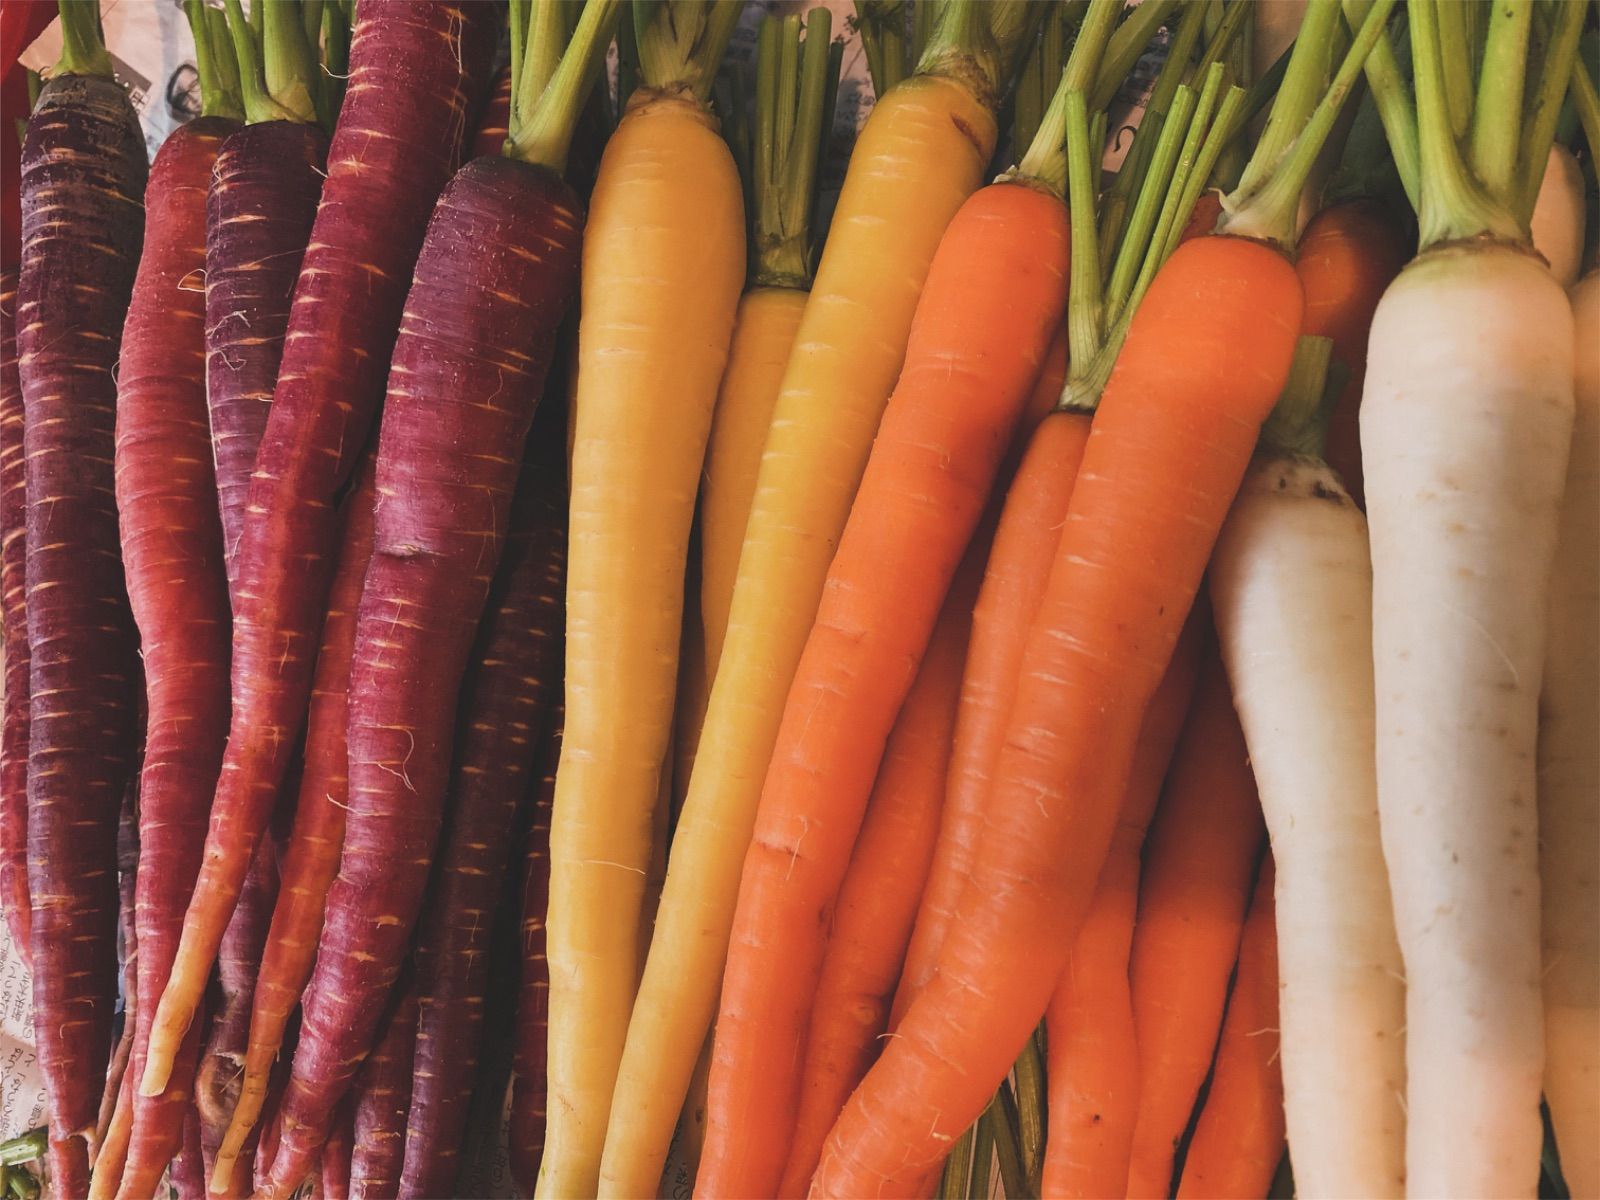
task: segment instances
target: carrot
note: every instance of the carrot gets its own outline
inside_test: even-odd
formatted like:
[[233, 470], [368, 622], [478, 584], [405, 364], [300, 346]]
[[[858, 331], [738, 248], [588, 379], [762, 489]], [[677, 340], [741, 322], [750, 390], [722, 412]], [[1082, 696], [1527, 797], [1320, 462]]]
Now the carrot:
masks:
[[546, 720], [541, 740], [539, 769], [530, 788], [520, 893], [520, 964], [509, 1113], [508, 1158], [513, 1179], [522, 1191], [532, 1193], [536, 1180], [544, 1142], [548, 1005], [548, 969], [545, 956], [545, 922], [549, 884], [549, 822], [560, 750], [562, 716], [558, 698]]
[[114, 1183], [121, 1178], [133, 1126], [135, 1073], [129, 1071], [137, 1023], [134, 1017], [138, 1007], [138, 969], [136, 903], [139, 848], [138, 787], [137, 768], [125, 791], [118, 823], [117, 846], [119, 907], [118, 924], [120, 979], [124, 1009], [121, 1029], [105, 1079], [95, 1129], [95, 1171], [109, 1174]]
[[335, 1117], [329, 1137], [322, 1149], [319, 1189], [322, 1200], [349, 1200], [353, 1160], [353, 1115], [351, 1098], [347, 1096]]
[[[581, 214], [578, 199], [559, 176], [579, 104], [591, 83], [618, 7], [613, 0], [587, 5], [568, 52], [546, 77], [530, 66], [517, 81], [524, 100], [508, 147], [516, 157], [477, 158], [457, 172], [440, 197], [418, 261], [394, 353], [377, 451], [374, 543], [358, 611], [348, 695], [349, 808], [338, 876], [330, 886], [316, 963], [303, 1003], [302, 1030], [283, 1104], [283, 1136], [264, 1194], [288, 1195], [306, 1178], [335, 1106], [370, 1046], [420, 911], [448, 787], [456, 699], [502, 546], [524, 446], [554, 351], [558, 326], [577, 283]], [[561, 12], [541, 9], [533, 27], [540, 42], [559, 38]]]
[[[913, 312], [938, 240], [962, 201], [978, 186], [995, 142], [994, 97], [1028, 19], [1024, 5], [959, 2], [950, 9], [944, 34], [925, 57], [928, 69], [881, 96], [859, 138], [774, 410], [742, 546], [726, 635], [674, 847], [658, 929], [628, 1033], [627, 1098], [615, 1139], [641, 1180], [663, 1159], [701, 1048], [717, 1012], [718, 985], [733, 923], [739, 876], [788, 690], [879, 421], [903, 360]], [[984, 54], [970, 54], [963, 40], [983, 42]], [[771, 1164], [772, 1187], [782, 1162]]]
[[1358, 418], [1370, 320], [1384, 291], [1408, 257], [1400, 228], [1376, 200], [1353, 200], [1323, 209], [1312, 219], [1301, 236], [1295, 265], [1306, 296], [1305, 334], [1332, 338], [1334, 359], [1346, 369], [1346, 378], [1331, 416], [1327, 440], [1327, 459], [1359, 505], [1363, 494]]
[[239, 1159], [249, 1160], [247, 1137], [256, 1126], [290, 1021], [312, 970], [328, 890], [338, 869], [348, 806], [347, 732], [348, 691], [358, 603], [372, 553], [375, 488], [374, 459], [369, 454], [360, 467], [352, 489], [341, 505], [342, 534], [337, 566], [330, 593], [312, 689], [298, 799], [286, 852], [280, 864], [280, 885], [270, 919], [251, 1001], [244, 1062], [236, 1103], [218, 1111], [229, 1123], [218, 1150], [213, 1184], [220, 1188], [235, 1170]]
[[508, 65], [497, 74], [488, 100], [478, 119], [478, 125], [470, 148], [469, 159], [502, 154], [509, 131], [512, 103], [512, 73]]
[[52, 1174], [58, 1191], [71, 1196], [86, 1188], [86, 1139], [93, 1134], [110, 1045], [116, 985], [116, 820], [133, 759], [138, 669], [119, 553], [113, 478], [115, 366], [141, 245], [146, 158], [139, 127], [100, 39], [95, 8], [70, 2], [63, 11], [63, 57], [27, 124], [22, 163], [22, 249], [16, 315], [27, 481], [27, 603], [30, 697], [27, 839], [36, 1048], [49, 1102]]
[[[167, 139], [154, 160], [146, 193], [146, 236], [124, 328], [118, 370], [114, 468], [123, 564], [144, 667], [147, 728], [139, 796], [140, 856], [136, 904], [140, 1003], [132, 1061], [136, 1080], [142, 1074], [156, 1007], [171, 968], [183, 913], [200, 866], [207, 817], [223, 754], [229, 702], [229, 605], [206, 404], [204, 287], [206, 196], [218, 150], [239, 126], [237, 97], [224, 88], [208, 53], [202, 80], [203, 114]], [[136, 1097], [128, 1158], [121, 1177], [97, 1169], [91, 1196], [151, 1196], [164, 1169], [182, 1145], [184, 1117], [192, 1106], [193, 1079], [175, 1075], [162, 1095]], [[198, 42], [207, 41], [203, 6], [189, 9]]]
[[170, 1167], [170, 1182], [178, 1200], [205, 1200], [207, 1193], [205, 1167], [201, 1145], [199, 1111], [192, 1103], [184, 1112], [181, 1146]]
[[1237, 969], [1216, 1054], [1210, 1088], [1186, 1154], [1177, 1191], [1179, 1200], [1219, 1197], [1259, 1198], [1267, 1196], [1285, 1149], [1283, 1081], [1278, 1061], [1278, 985], [1273, 895], [1275, 872], [1270, 854], [1263, 860], [1240, 942]]
[[[351, 85], [329, 150], [329, 171], [296, 291], [273, 401], [249, 494], [249, 514], [235, 553], [233, 691], [230, 733], [199, 879], [187, 913], [171, 978], [159, 1006], [141, 1091], [156, 1093], [164, 1086], [178, 1042], [190, 1024], [240, 888], [295, 748], [305, 710], [337, 536], [334, 500], [354, 469], [380, 396], [408, 279], [433, 204], [462, 138], [472, 80], [486, 71], [495, 30], [491, 6], [363, 0], [351, 45]], [[399, 76], [408, 86], [383, 86]]]
[[[13, 944], [24, 962], [28, 961], [30, 913], [27, 879], [27, 778], [29, 699], [28, 684], [29, 663], [25, 601], [26, 515], [26, 485], [22, 391], [17, 359], [15, 325], [18, 275], [15, 266], [8, 263], [0, 273], [0, 619], [4, 632], [3, 712], [0, 716], [0, 900]], [[12, 158], [7, 147], [5, 160], [9, 171]]]
[[[250, 484], [282, 357], [292, 298], [326, 174], [328, 138], [316, 123], [306, 82], [313, 69], [310, 48], [299, 40], [300, 15], [296, 4], [277, 13], [258, 45], [236, 9], [231, 34], [241, 65], [241, 83], [247, 126], [229, 138], [219, 153], [207, 200], [205, 276], [207, 387], [218, 495], [231, 589], [237, 577], [236, 553], [242, 534]], [[280, 86], [269, 91], [268, 77]]]
[[402, 1195], [423, 1197], [447, 1195], [456, 1178], [483, 1032], [493, 917], [511, 853], [515, 821], [536, 767], [549, 697], [559, 676], [565, 544], [565, 406], [551, 402], [535, 419], [511, 512], [503, 556], [478, 633], [457, 720], [460, 732], [449, 797], [451, 811], [415, 953], [418, 1014], [412, 1100], [405, 1135]]
[[[361, 1067], [352, 1091], [353, 1107], [349, 1188], [352, 1195], [363, 1200], [394, 1200], [398, 1196], [404, 1155], [406, 1119], [414, 1084], [413, 1057], [416, 1041], [417, 1001], [413, 983], [406, 979], [398, 985], [377, 1044]], [[273, 1161], [281, 1157], [281, 1146]]]
[[1247, 753], [1224, 670], [1214, 651], [1206, 655], [1191, 712], [1175, 753], [1170, 778], [1153, 822], [1141, 880], [1130, 962], [1131, 995], [1138, 1052], [1139, 1101], [1132, 1139], [1126, 1189], [1130, 1197], [1169, 1196], [1174, 1154], [1208, 1070], [1223, 1021], [1225, 1001], [1265, 832]]
[[988, 539], [976, 538], [953, 581], [916, 676], [890, 734], [832, 918], [807, 1033], [794, 1134], [778, 1192], [782, 1196], [804, 1196], [827, 1133], [849, 1095], [869, 1067], [888, 1025], [890, 1007], [937, 834], [972, 611]]
[[1127, 1194], [1131, 1150], [1141, 1088], [1139, 1050], [1129, 975], [1141, 870], [1140, 853], [1195, 689], [1200, 657], [1210, 636], [1208, 609], [1199, 603], [1189, 619], [1141, 725], [1128, 784], [1121, 801], [1117, 827], [1088, 910], [1047, 1013], [1049, 1128], [1043, 1178], [1044, 1195], [1095, 1197]]
[[617, 1071], [639, 974], [639, 936], [655, 846], [656, 815], [669, 760], [688, 537], [717, 385], [724, 368], [744, 271], [742, 200], [736, 169], [704, 101], [739, 10], [733, 3], [687, 9], [693, 16], [678, 21], [664, 5], [639, 9], [643, 80], [604, 152], [593, 194], [584, 254], [568, 567], [565, 730], [552, 817], [549, 921], [549, 1117], [538, 1194], [560, 1196], [595, 1192]]

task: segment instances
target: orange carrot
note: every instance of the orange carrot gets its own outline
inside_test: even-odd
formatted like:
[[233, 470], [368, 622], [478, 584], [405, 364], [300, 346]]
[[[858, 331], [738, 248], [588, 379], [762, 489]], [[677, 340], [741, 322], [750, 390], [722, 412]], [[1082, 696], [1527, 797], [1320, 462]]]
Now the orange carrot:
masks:
[[1043, 1179], [1044, 1195], [1096, 1197], [1124, 1194], [1139, 1092], [1138, 1057], [1129, 973], [1143, 842], [1193, 696], [1203, 643], [1210, 638], [1210, 608], [1201, 602], [1190, 617], [1144, 719], [1116, 831], [1091, 904], [1047, 1014], [1049, 1129]]
[[696, 1191], [701, 1195], [771, 1195], [778, 1185], [795, 1119], [799, 1070], [827, 925], [889, 733], [1064, 307], [1069, 238], [1065, 208], [1058, 197], [1027, 183], [1003, 183], [980, 190], [957, 212], [936, 252], [912, 327], [903, 372], [891, 396], [788, 698], [743, 872], [715, 1040], [709, 1091], [709, 1127]]
[[1214, 235], [1187, 242], [1159, 270], [1136, 314], [1096, 416], [1047, 588], [1030, 633], [972, 874], [933, 974], [831, 1132], [812, 1190], [819, 1195], [867, 1196], [890, 1193], [921, 1176], [984, 1108], [1042, 1015], [1063, 968], [1109, 847], [1143, 715], [1169, 661], [1219, 528], [1246, 469], [1259, 429], [1287, 378], [1304, 306], [1298, 279], [1284, 255], [1254, 240]]
[[1130, 1198], [1170, 1196], [1175, 1149], [1187, 1125], [1213, 1056], [1265, 830], [1244, 740], [1221, 661], [1214, 651], [1208, 655], [1151, 835], [1139, 897], [1130, 971], [1141, 1084], [1126, 1191]]
[[989, 538], [976, 537], [953, 582], [916, 677], [889, 738], [850, 864], [840, 890], [810, 1022], [794, 1138], [778, 1195], [804, 1197], [827, 1133], [851, 1092], [876, 1056], [878, 1041], [888, 1028], [889, 1010], [937, 836], [971, 616]]
[[1285, 1149], [1284, 1092], [1279, 1056], [1277, 945], [1274, 900], [1275, 867], [1269, 852], [1262, 864], [1240, 945], [1236, 976], [1217, 1052], [1211, 1087], [1187, 1152], [1177, 1194], [1180, 1200], [1201, 1200], [1206, 1197], [1235, 1197], [1247, 1200], [1266, 1196]]
[[1325, 456], [1344, 481], [1353, 499], [1364, 506], [1358, 416], [1372, 317], [1385, 290], [1412, 255], [1403, 232], [1381, 204], [1370, 200], [1354, 200], [1323, 209], [1310, 221], [1300, 239], [1296, 264], [1305, 295], [1305, 334], [1332, 338], [1333, 356], [1348, 372], [1330, 419]]

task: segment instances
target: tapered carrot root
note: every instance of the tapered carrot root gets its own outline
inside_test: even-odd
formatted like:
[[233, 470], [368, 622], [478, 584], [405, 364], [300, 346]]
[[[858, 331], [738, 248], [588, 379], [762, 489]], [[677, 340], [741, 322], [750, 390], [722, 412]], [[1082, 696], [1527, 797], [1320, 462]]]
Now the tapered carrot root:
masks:
[[115, 371], [122, 325], [140, 253], [146, 159], [136, 120], [121, 88], [107, 78], [65, 74], [46, 84], [27, 129], [23, 162], [23, 247], [17, 313], [19, 364], [25, 404], [30, 670], [30, 732], [27, 829], [36, 1045], [49, 1099], [52, 1167], [62, 1194], [75, 1194], [87, 1156], [82, 1136], [93, 1132], [109, 1051], [116, 983], [116, 820], [132, 762], [138, 670], [120, 560], [113, 483]]
[[576, 197], [552, 171], [508, 158], [484, 158], [464, 166], [441, 195], [417, 264], [394, 356], [377, 457], [377, 500], [373, 550], [359, 607], [348, 703], [349, 809], [338, 876], [329, 889], [317, 964], [308, 988], [295, 1064], [284, 1099], [284, 1131], [268, 1190], [286, 1196], [303, 1181], [336, 1104], [371, 1044], [422, 903], [447, 786], [457, 694], [503, 541], [523, 447], [555, 348], [556, 331], [577, 281], [581, 217]]
[[1043, 1178], [1043, 1195], [1088, 1198], [1125, 1195], [1140, 1089], [1139, 1055], [1129, 974], [1143, 845], [1195, 688], [1200, 656], [1209, 640], [1209, 610], [1197, 604], [1144, 718], [1113, 840], [1082, 927], [1047, 1013], [1049, 1124]]
[[351, 1193], [365, 1200], [394, 1200], [398, 1196], [404, 1155], [406, 1118], [414, 1085], [413, 1058], [416, 1041], [417, 1002], [414, 987], [408, 982], [399, 987], [376, 1047], [363, 1063], [353, 1091], [353, 1122], [350, 1185]]
[[250, 1011], [247, 1044], [236, 1104], [218, 1112], [229, 1122], [218, 1153], [219, 1182], [234, 1170], [235, 1159], [250, 1161], [246, 1139], [256, 1126], [285, 1034], [313, 966], [327, 892], [338, 869], [348, 803], [347, 721], [349, 676], [360, 595], [372, 553], [376, 463], [370, 454], [360, 467], [352, 490], [343, 501], [341, 544], [313, 682], [299, 792], [289, 843], [281, 863], [279, 897], [272, 911]]
[[[202, 116], [167, 139], [153, 164], [147, 194], [147, 237], [124, 329], [118, 376], [115, 476], [124, 569], [145, 672], [146, 732], [139, 801], [141, 855], [136, 904], [140, 998], [132, 1063], [136, 1079], [142, 1075], [155, 1008], [170, 971], [183, 913], [199, 869], [208, 813], [223, 753], [229, 703], [229, 606], [206, 401], [205, 322], [206, 195], [219, 149], [239, 125], [231, 120]], [[129, 1153], [120, 1188], [106, 1171], [96, 1171], [95, 1196], [149, 1197], [181, 1143], [194, 1080], [175, 1075], [161, 1097], [137, 1097]]]
[[520, 897], [520, 965], [508, 1136], [508, 1157], [513, 1178], [522, 1190], [531, 1192], [536, 1181], [543, 1149], [546, 1114], [546, 1078], [548, 1007], [548, 968], [545, 955], [545, 930], [549, 885], [549, 833], [563, 723], [559, 701], [548, 717], [542, 736], [539, 769], [530, 791]]
[[478, 634], [462, 697], [448, 824], [415, 953], [418, 1013], [412, 1101], [406, 1127], [402, 1195], [423, 1198], [448, 1194], [457, 1176], [482, 1037], [494, 916], [506, 876], [517, 814], [536, 776], [549, 697], [558, 687], [565, 562], [565, 407], [554, 402], [536, 418], [512, 508], [505, 549]]
[[473, 81], [486, 71], [496, 24], [491, 5], [363, 0], [353, 32], [349, 85], [328, 157], [328, 176], [296, 290], [273, 402], [251, 482], [247, 518], [235, 558], [232, 724], [202, 865], [168, 989], [161, 999], [142, 1091], [160, 1091], [170, 1067], [170, 1056], [191, 1020], [249, 865], [295, 748], [306, 707], [337, 537], [334, 502], [354, 468], [378, 404], [412, 266], [431, 210], [464, 135]]
[[1177, 1192], [1179, 1200], [1226, 1197], [1254, 1200], [1267, 1195], [1285, 1149], [1283, 1078], [1279, 1067], [1277, 941], [1273, 899], [1275, 872], [1270, 854], [1263, 862], [1240, 942], [1236, 974], [1217, 1050], [1210, 1089], [1187, 1151]]
[[240, 540], [250, 484], [281, 361], [293, 295], [326, 173], [328, 138], [318, 126], [287, 120], [251, 124], [231, 136], [219, 152], [207, 202], [205, 271], [207, 388], [219, 501], [230, 583], [236, 574], [235, 553]]
[[30, 955], [30, 912], [27, 877], [27, 788], [29, 700], [28, 682], [29, 664], [25, 595], [26, 519], [26, 483], [23, 404], [15, 335], [18, 273], [13, 266], [0, 273], [0, 619], [4, 632], [4, 686], [0, 706], [0, 901], [14, 947], [26, 963]]

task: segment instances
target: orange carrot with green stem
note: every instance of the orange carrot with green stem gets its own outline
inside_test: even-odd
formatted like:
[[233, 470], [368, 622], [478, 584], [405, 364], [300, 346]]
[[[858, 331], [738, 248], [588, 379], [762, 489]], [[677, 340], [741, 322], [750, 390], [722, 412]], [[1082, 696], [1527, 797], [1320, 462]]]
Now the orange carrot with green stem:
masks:
[[[1252, 238], [1208, 237], [1185, 243], [1165, 262], [1134, 313], [1099, 408], [1044, 601], [1034, 623], [990, 802], [986, 836], [936, 971], [831, 1132], [812, 1190], [820, 1195], [868, 1196], [894, 1192], [922, 1175], [982, 1108], [1048, 1005], [1109, 845], [1143, 713], [1169, 659], [1224, 516], [1243, 475], [1259, 428], [1287, 377], [1304, 305], [1298, 280], [1281, 250]], [[1280, 245], [1290, 237], [1299, 188], [1390, 6], [1379, 0], [1310, 122], [1285, 115], [1287, 133], [1269, 153], [1284, 174], [1266, 191], [1267, 213], [1242, 205], [1240, 216], [1271, 217]], [[1301, 107], [1324, 81], [1290, 70]], [[1081, 139], [1088, 123], [1079, 92], [1073, 119]], [[1093, 186], [1084, 162], [1079, 186]]]

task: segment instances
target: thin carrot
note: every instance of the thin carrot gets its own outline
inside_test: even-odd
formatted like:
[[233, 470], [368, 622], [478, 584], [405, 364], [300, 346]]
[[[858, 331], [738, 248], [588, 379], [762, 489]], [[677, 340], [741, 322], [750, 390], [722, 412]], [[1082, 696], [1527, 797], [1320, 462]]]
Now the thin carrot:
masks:
[[1179, 1200], [1225, 1197], [1256, 1200], [1267, 1195], [1286, 1147], [1282, 1073], [1279, 1067], [1277, 941], [1274, 907], [1275, 866], [1269, 853], [1262, 863], [1240, 944], [1236, 974], [1217, 1051], [1210, 1089], [1186, 1153], [1177, 1193]]
[[[396, 987], [376, 1045], [363, 1063], [349, 1095], [353, 1105], [352, 1154], [349, 1183], [351, 1194], [365, 1200], [394, 1200], [398, 1197], [404, 1156], [406, 1123], [414, 1082], [412, 1069], [416, 1042], [417, 1000], [414, 984], [403, 977]], [[281, 1158], [281, 1148], [273, 1157], [275, 1163]]]
[[[27, 879], [28, 648], [25, 599], [26, 519], [26, 483], [23, 403], [15, 334], [18, 275], [11, 229], [7, 229], [1, 252], [5, 259], [0, 275], [0, 607], [3, 611], [4, 648], [3, 723], [0, 727], [0, 901], [14, 946], [25, 963], [28, 959], [30, 914]], [[12, 197], [20, 164], [20, 148], [9, 131], [0, 129], [0, 144], [8, 202]]]
[[1092, 1197], [1125, 1195], [1140, 1085], [1139, 1059], [1129, 972], [1144, 841], [1195, 689], [1200, 658], [1210, 638], [1208, 606], [1197, 603], [1144, 717], [1116, 829], [1089, 908], [1047, 1013], [1049, 1131], [1043, 1179], [1044, 1195]]
[[1175, 1148], [1186, 1129], [1215, 1048], [1265, 830], [1248, 757], [1224, 668], [1213, 647], [1206, 656], [1196, 694], [1151, 831], [1140, 888], [1130, 964], [1133, 1015], [1138, 1047], [1139, 1099], [1126, 1187], [1128, 1197], [1170, 1196]]

